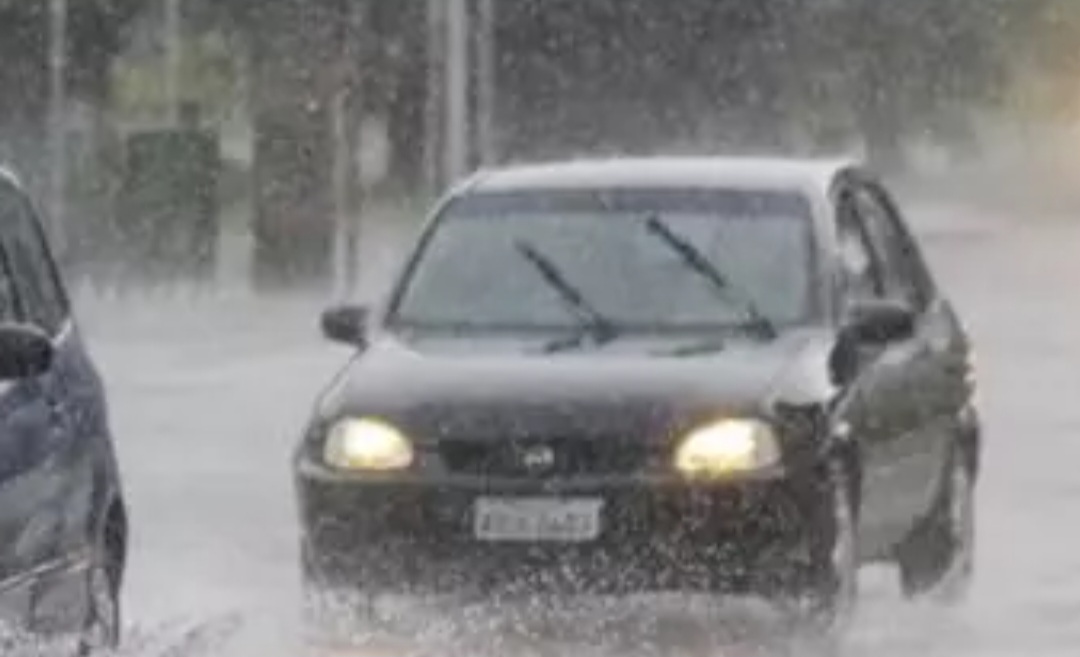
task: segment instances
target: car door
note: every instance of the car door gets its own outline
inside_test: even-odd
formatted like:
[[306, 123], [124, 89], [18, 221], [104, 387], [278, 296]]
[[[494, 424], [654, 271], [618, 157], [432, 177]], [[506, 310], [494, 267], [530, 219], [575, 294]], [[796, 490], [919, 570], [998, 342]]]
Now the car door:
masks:
[[907, 375], [910, 416], [903, 419], [909, 431], [898, 446], [901, 459], [902, 492], [907, 499], [905, 503], [917, 517], [923, 515], [932, 504], [939, 489], [938, 479], [944, 473], [956, 417], [966, 400], [962, 378], [954, 375], [966, 367], [966, 358], [953, 315], [946, 302], [938, 293], [917, 245], [884, 187], [875, 181], [866, 180], [860, 191], [860, 206], [890, 275], [891, 297], [904, 299], [917, 313], [914, 338], [908, 342]]
[[[49, 447], [55, 439], [59, 425], [49, 390], [51, 383], [47, 376], [0, 382], [0, 586], [3, 608], [0, 612], [6, 622], [21, 622], [28, 611], [31, 591], [29, 574], [48, 559], [48, 549], [42, 547], [35, 537], [48, 517], [55, 484], [42, 475]], [[5, 239], [17, 221], [21, 200], [19, 192], [7, 184], [0, 184], [0, 322], [18, 322], [23, 320], [22, 301], [19, 297], [9, 255], [4, 245]]]
[[848, 199], [851, 221], [855, 222], [874, 273], [873, 287], [869, 292], [877, 298], [903, 302], [916, 312], [915, 331], [911, 337], [866, 350], [859, 386], [864, 415], [861, 422], [865, 437], [864, 466], [864, 503], [867, 508], [866, 522], [889, 542], [899, 539], [924, 512], [933, 494], [940, 456], [939, 442], [928, 426], [928, 418], [934, 414], [927, 400], [934, 395], [939, 382], [934, 371], [931, 344], [935, 335], [925, 287], [905, 261], [905, 250], [896, 233], [889, 211], [876, 187], [862, 180], [852, 185]]
[[[883, 346], [859, 345], [858, 373], [850, 388], [847, 421], [862, 447], [863, 465], [862, 526], [868, 541], [875, 544], [892, 542], [903, 527], [910, 512], [905, 492], [905, 479], [902, 462], [907, 436], [912, 426], [913, 398], [910, 386], [911, 365], [916, 350], [909, 340]], [[841, 276], [839, 294], [842, 319], [846, 320], [848, 310], [860, 301], [892, 299], [895, 288], [885, 261], [860, 203], [858, 185], [850, 184], [838, 196], [837, 229]]]
[[70, 317], [68, 302], [38, 220], [27, 198], [19, 193], [12, 195], [0, 222], [0, 243], [14, 288], [19, 320], [36, 325], [52, 339], [54, 358], [49, 370], [25, 385], [34, 387], [35, 436], [20, 445], [19, 469], [14, 480], [21, 495], [19, 502], [22, 516], [9, 544], [13, 566], [28, 571], [49, 575], [72, 569], [85, 557], [93, 486], [93, 469], [89, 454], [90, 446], [79, 429], [87, 424], [87, 390], [82, 372], [84, 355]]

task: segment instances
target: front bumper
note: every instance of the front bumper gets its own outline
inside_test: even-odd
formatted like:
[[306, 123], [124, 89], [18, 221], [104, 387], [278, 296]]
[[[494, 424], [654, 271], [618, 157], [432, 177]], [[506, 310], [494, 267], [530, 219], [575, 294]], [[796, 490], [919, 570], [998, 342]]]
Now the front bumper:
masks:
[[[304, 538], [304, 567], [308, 580], [329, 587], [350, 586], [372, 591], [423, 593], [473, 591], [488, 594], [495, 590], [553, 590], [595, 593], [624, 593], [669, 590], [709, 592], [763, 591], [791, 587], [809, 564], [809, 539], [815, 529], [809, 520], [823, 498], [818, 479], [811, 474], [724, 484], [694, 485], [674, 476], [620, 477], [550, 481], [476, 478], [374, 479], [347, 478], [310, 464], [299, 468], [297, 487]], [[474, 511], [477, 498], [484, 497], [586, 497], [604, 500], [599, 537], [584, 543], [503, 543], [479, 541], [474, 534]]]

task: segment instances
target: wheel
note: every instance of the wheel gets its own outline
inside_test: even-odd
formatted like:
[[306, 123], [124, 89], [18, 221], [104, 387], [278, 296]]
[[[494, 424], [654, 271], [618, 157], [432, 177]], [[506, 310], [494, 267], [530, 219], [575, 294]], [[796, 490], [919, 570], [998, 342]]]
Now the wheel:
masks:
[[928, 598], [949, 604], [961, 602], [967, 597], [974, 575], [975, 539], [975, 485], [969, 459], [958, 446], [950, 459], [938, 498], [930, 514], [913, 531], [899, 548], [896, 555], [903, 592], [908, 598]]
[[855, 489], [849, 467], [839, 459], [828, 464], [825, 491], [814, 524], [815, 529], [810, 541], [811, 563], [808, 575], [791, 611], [798, 629], [805, 630], [817, 636], [830, 636], [838, 634], [848, 625], [857, 605], [859, 564], [858, 557], [858, 530]]
[[88, 602], [86, 618], [78, 646], [78, 654], [82, 656], [98, 654], [105, 651], [115, 650], [120, 643], [121, 623], [120, 586], [122, 566], [121, 558], [115, 547], [109, 547], [107, 545], [99, 550], [93, 564], [86, 573]]

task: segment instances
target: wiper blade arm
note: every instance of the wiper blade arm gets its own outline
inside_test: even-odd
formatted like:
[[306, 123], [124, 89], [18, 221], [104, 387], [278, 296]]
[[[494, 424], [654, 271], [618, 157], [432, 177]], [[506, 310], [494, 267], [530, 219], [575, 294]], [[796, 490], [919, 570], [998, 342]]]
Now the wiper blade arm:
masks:
[[587, 300], [577, 287], [570, 283], [554, 263], [531, 244], [525, 241], [517, 240], [514, 246], [569, 307], [581, 320], [582, 334], [569, 340], [561, 340], [549, 346], [548, 350], [553, 351], [579, 344], [587, 336], [599, 343], [610, 341], [617, 336], [618, 330], [613, 322]]
[[742, 306], [749, 318], [751, 326], [771, 339], [777, 337], [777, 330], [772, 320], [762, 313], [753, 300], [737, 292], [724, 274], [692, 244], [676, 232], [656, 215], [652, 215], [645, 221], [648, 232], [659, 238], [678, 254], [684, 263], [691, 269], [710, 282], [716, 289], [729, 298], [738, 297], [734, 300]]

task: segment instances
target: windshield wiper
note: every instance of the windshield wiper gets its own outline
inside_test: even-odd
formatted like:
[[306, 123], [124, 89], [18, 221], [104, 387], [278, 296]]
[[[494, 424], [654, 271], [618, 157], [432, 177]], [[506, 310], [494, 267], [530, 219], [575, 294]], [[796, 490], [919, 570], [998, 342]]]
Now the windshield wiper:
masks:
[[517, 240], [514, 247], [540, 274], [543, 279], [560, 297], [580, 320], [579, 330], [569, 338], [557, 340], [545, 346], [544, 351], [549, 353], [560, 350], [580, 346], [586, 338], [591, 338], [594, 344], [602, 344], [617, 338], [619, 332], [615, 324], [586, 299], [577, 287], [570, 283], [554, 263], [531, 244], [525, 241]]
[[648, 232], [660, 239], [679, 255], [683, 262], [691, 269], [707, 280], [720, 292], [743, 308], [749, 319], [748, 327], [769, 339], [775, 339], [778, 334], [775, 324], [765, 315], [760, 310], [752, 299], [735, 289], [726, 276], [691, 243], [679, 235], [667, 224], [655, 215], [651, 215], [645, 223]]

